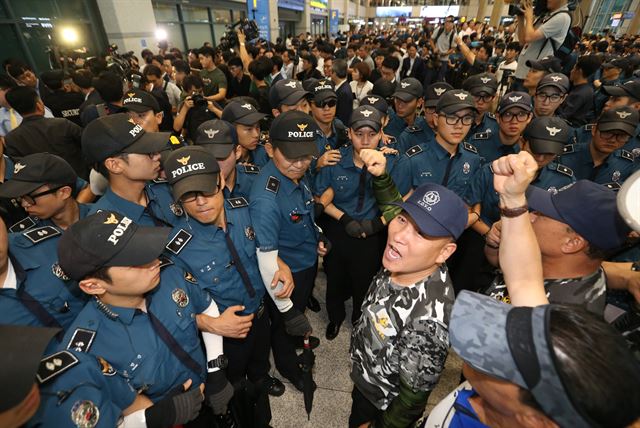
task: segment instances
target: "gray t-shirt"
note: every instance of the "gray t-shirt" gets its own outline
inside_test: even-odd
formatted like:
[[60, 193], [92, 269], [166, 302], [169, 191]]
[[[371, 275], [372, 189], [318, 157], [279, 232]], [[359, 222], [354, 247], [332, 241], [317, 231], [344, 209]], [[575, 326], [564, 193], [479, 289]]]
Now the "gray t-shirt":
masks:
[[[569, 14], [565, 13], [561, 13], [561, 11], [568, 11], [568, 7], [564, 6], [556, 11], [536, 21], [533, 28], [540, 29], [545, 37], [525, 45], [518, 58], [518, 66], [515, 73], [515, 77], [519, 79], [524, 79], [530, 68], [526, 65], [527, 60], [534, 60], [548, 56], [553, 56], [553, 45], [559, 47], [563, 42], [571, 24], [571, 18]], [[549, 39], [553, 39], [553, 44]]]
[[441, 32], [439, 27], [433, 32], [432, 38], [434, 41], [439, 52], [439, 57], [448, 57], [447, 51], [451, 49], [456, 47], [456, 43], [455, 39], [456, 35], [453, 28], [449, 33], [443, 27]]

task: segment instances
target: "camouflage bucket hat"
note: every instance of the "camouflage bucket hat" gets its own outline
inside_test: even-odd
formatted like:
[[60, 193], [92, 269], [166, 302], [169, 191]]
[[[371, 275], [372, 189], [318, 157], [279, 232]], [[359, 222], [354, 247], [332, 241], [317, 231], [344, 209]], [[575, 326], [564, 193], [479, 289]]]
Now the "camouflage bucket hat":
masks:
[[515, 384], [531, 392], [545, 413], [560, 426], [591, 426], [576, 408], [564, 387], [555, 366], [556, 357], [552, 349], [549, 334], [549, 317], [551, 305], [544, 305], [533, 308], [529, 307], [515, 307], [498, 301], [490, 297], [463, 290], [458, 296], [453, 307], [450, 324], [450, 342], [454, 350], [463, 360], [477, 371]]

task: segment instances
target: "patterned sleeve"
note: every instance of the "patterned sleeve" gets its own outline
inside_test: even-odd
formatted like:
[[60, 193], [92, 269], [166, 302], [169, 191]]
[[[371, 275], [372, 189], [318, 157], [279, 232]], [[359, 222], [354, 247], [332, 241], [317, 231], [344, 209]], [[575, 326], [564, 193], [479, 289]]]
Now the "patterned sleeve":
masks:
[[432, 319], [417, 319], [403, 329], [399, 334], [396, 345], [399, 352], [400, 379], [414, 391], [430, 391], [435, 387], [443, 370], [448, 353], [449, 344], [448, 329], [442, 324]]

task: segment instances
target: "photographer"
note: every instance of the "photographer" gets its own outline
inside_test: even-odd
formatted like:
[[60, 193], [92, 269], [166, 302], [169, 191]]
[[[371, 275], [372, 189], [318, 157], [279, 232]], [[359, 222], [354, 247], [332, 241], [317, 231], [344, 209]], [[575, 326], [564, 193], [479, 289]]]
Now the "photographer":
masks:
[[522, 13], [517, 15], [517, 34], [519, 43], [524, 47], [518, 59], [518, 66], [514, 75], [516, 80], [511, 90], [524, 91], [523, 83], [529, 69], [525, 62], [554, 55], [555, 47], [561, 46], [571, 25], [571, 16], [568, 11], [567, 0], [546, 0], [546, 13], [542, 16], [534, 19], [532, 0], [524, 0], [520, 9]]
[[186, 94], [189, 94], [179, 108], [173, 124], [173, 128], [175, 132], [180, 133], [187, 139], [194, 139], [198, 126], [207, 120], [218, 119], [214, 112], [214, 105], [204, 97], [204, 83], [201, 77], [196, 75], [189, 75], [183, 79], [183, 87]]

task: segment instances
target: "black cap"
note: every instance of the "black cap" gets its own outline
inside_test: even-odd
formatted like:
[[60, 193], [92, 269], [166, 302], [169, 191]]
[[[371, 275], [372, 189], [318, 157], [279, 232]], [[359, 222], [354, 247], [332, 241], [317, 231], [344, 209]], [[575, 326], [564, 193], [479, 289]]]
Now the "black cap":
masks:
[[630, 63], [629, 62], [626, 58], [620, 57], [616, 57], [610, 59], [606, 62], [602, 64], [603, 69], [604, 68], [619, 68], [624, 70], [628, 67]]
[[473, 95], [477, 95], [483, 93], [494, 95], [497, 91], [498, 83], [494, 75], [490, 73], [483, 73], [479, 74], [473, 75], [464, 80], [462, 87], [465, 90], [469, 92]]
[[78, 281], [82, 279], [103, 267], [124, 266], [141, 266], [149, 263], [158, 257], [163, 251], [171, 228], [149, 227], [139, 226], [129, 218], [113, 211], [101, 211], [79, 220], [64, 232], [58, 243], [58, 258], [60, 267], [71, 278]]
[[445, 82], [437, 82], [428, 86], [425, 91], [424, 98], [424, 103], [425, 107], [435, 107], [438, 101], [443, 94], [447, 91], [453, 89], [451, 85]]
[[269, 94], [269, 102], [272, 108], [276, 109], [283, 105], [295, 105], [301, 100], [309, 94], [302, 86], [300, 81], [292, 79], [283, 79], [275, 83], [271, 88]]
[[529, 67], [535, 70], [544, 71], [551, 73], [561, 72], [562, 68], [562, 64], [559, 58], [550, 56], [546, 56], [538, 60], [527, 60], [525, 64]]
[[100, 162], [114, 155], [121, 153], [132, 153], [145, 154], [158, 153], [167, 148], [171, 134], [167, 132], [147, 133], [141, 126], [136, 124], [126, 113], [118, 113], [98, 118], [88, 124], [82, 135], [82, 150], [89, 163]]
[[382, 96], [376, 95], [371, 94], [364, 97], [360, 102], [360, 106], [370, 106], [377, 109], [383, 115], [387, 115], [389, 106], [387, 102]]
[[640, 119], [638, 111], [636, 109], [626, 106], [610, 109], [603, 112], [597, 120], [597, 124], [598, 130], [605, 131], [619, 130], [624, 132], [631, 136], [635, 135], [636, 128]]
[[602, 86], [602, 91], [606, 94], [612, 96], [625, 97], [629, 97], [633, 98], [637, 101], [640, 101], [640, 82], [631, 80], [626, 82], [622, 85]]
[[528, 124], [523, 133], [524, 138], [528, 141], [532, 152], [535, 154], [545, 154], [550, 153], [559, 154], [563, 154], [563, 149], [570, 135], [573, 130], [565, 120], [552, 116], [550, 117], [536, 117]]
[[222, 113], [221, 119], [233, 124], [238, 124], [250, 126], [255, 124], [267, 116], [267, 115], [258, 111], [254, 105], [248, 102], [233, 101], [226, 105]]
[[173, 195], [176, 201], [186, 193], [191, 192], [211, 193], [216, 189], [218, 182], [218, 176], [220, 172], [219, 165], [215, 157], [211, 152], [200, 146], [188, 146], [172, 151], [165, 163], [165, 170], [168, 182], [171, 186]]
[[0, 396], [0, 414], [18, 405], [26, 398], [33, 387], [43, 354], [52, 338], [61, 329], [55, 328], [34, 327], [28, 326], [0, 325], [0, 341], [2, 345], [2, 351], [0, 355], [0, 365], [4, 368], [0, 373], [0, 383], [4, 389]]
[[570, 87], [570, 83], [568, 77], [561, 73], [551, 73], [544, 76], [540, 81], [537, 86], [536, 90], [539, 90], [545, 87], [555, 87], [561, 90], [564, 95], [569, 91]]
[[393, 95], [394, 98], [398, 98], [403, 101], [408, 102], [419, 98], [423, 96], [423, 86], [417, 79], [409, 77], [409, 78], [402, 79]]
[[275, 118], [270, 127], [270, 140], [274, 148], [279, 148], [287, 158], [292, 159], [310, 155], [314, 156], [318, 156], [318, 150], [315, 142], [316, 138], [317, 125], [311, 116], [303, 112], [293, 110], [282, 113]]
[[316, 103], [320, 103], [325, 100], [332, 99], [338, 99], [335, 90], [334, 91], [335, 86], [330, 79], [321, 79], [314, 82], [309, 90], [311, 94], [313, 102]]
[[71, 185], [75, 190], [75, 183], [77, 179], [77, 175], [73, 168], [61, 157], [47, 153], [35, 153], [24, 157], [18, 160], [14, 165], [14, 172], [12, 177], [7, 181], [0, 185], [0, 197], [13, 198], [29, 194], [38, 188], [46, 184], [54, 186], [59, 185]]
[[511, 92], [506, 94], [501, 98], [497, 111], [498, 114], [500, 114], [512, 107], [519, 107], [527, 111], [531, 112], [533, 109], [532, 100], [529, 94], [522, 92]]
[[371, 93], [375, 95], [378, 95], [386, 99], [391, 98], [396, 90], [396, 84], [393, 83], [383, 78], [379, 78], [374, 84]]
[[152, 110], [156, 113], [161, 111], [159, 104], [155, 97], [149, 92], [138, 89], [133, 89], [124, 93], [123, 103], [123, 107], [130, 111], [141, 113]]
[[371, 106], [361, 106], [354, 110], [353, 111], [350, 120], [349, 125], [352, 130], [357, 130], [363, 127], [369, 127], [377, 132], [381, 129], [382, 115], [377, 109]]
[[438, 113], [451, 114], [461, 110], [469, 108], [477, 112], [474, 100], [471, 94], [463, 90], [456, 89], [445, 92], [440, 98], [436, 106], [436, 112]]
[[197, 129], [195, 141], [195, 144], [203, 147], [207, 150], [211, 152], [216, 159], [223, 160], [227, 158], [237, 143], [237, 134], [235, 128], [229, 122], [222, 120], [215, 119], [203, 122]]

